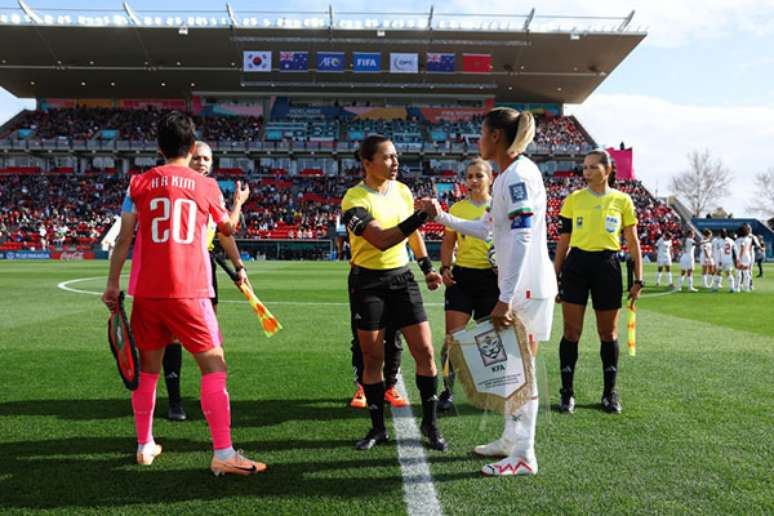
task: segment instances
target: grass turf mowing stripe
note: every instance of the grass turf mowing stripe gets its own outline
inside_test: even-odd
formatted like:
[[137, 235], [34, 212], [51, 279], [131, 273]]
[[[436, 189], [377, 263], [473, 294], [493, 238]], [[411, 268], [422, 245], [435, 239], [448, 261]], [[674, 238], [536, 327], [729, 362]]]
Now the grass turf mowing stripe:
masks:
[[[406, 503], [407, 511], [410, 516], [426, 515], [431, 516], [442, 514], [441, 508], [433, 482], [429, 466], [426, 460], [419, 430], [412, 412], [410, 404], [404, 407], [392, 408], [393, 421], [398, 447], [398, 455], [403, 479], [404, 497]], [[410, 402], [402, 374], [399, 373], [397, 387], [401, 394]]]

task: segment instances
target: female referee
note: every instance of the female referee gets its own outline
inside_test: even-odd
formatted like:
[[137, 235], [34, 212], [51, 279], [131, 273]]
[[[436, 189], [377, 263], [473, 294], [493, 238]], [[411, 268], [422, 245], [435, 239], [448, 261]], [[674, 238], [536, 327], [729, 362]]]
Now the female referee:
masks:
[[[489, 316], [497, 302], [499, 294], [497, 283], [497, 274], [489, 260], [488, 253], [491, 247], [491, 240], [483, 240], [457, 232], [446, 227], [441, 246], [441, 272], [445, 288], [445, 325], [446, 335], [465, 326], [472, 316], [477, 320]], [[493, 179], [492, 166], [486, 161], [476, 157], [467, 167], [466, 174], [467, 198], [457, 202], [450, 207], [449, 214], [467, 220], [478, 220], [483, 216], [490, 204], [490, 189]], [[453, 402], [452, 390], [455, 376], [450, 365], [448, 378], [444, 378], [445, 389], [440, 395], [438, 407], [441, 411], [449, 410]], [[448, 351], [445, 345], [442, 354], [442, 363], [446, 363]], [[456, 250], [456, 263], [451, 267]]]
[[[509, 108], [496, 108], [487, 113], [483, 120], [479, 145], [481, 158], [495, 162], [501, 172], [493, 183], [491, 208], [481, 219], [474, 221], [464, 220], [441, 211], [436, 199], [421, 199], [417, 204], [438, 222], [459, 232], [485, 239], [492, 235], [498, 255], [498, 278], [499, 297], [491, 313], [491, 320], [498, 330], [512, 325], [514, 315], [524, 324], [531, 346], [531, 362], [534, 369], [538, 341], [549, 341], [552, 324], [557, 284], [547, 249], [546, 210], [547, 198], [541, 172], [535, 164], [523, 154], [534, 138], [535, 120], [531, 112], [519, 112]], [[533, 475], [537, 473], [538, 467], [534, 448], [537, 413], [539, 408], [536, 375], [529, 390], [532, 397], [514, 414], [506, 416], [503, 436], [492, 443], [475, 447], [476, 454], [488, 457], [505, 457], [500, 461], [485, 465], [481, 471], [485, 476]]]
[[352, 248], [351, 268], [348, 281], [351, 316], [357, 327], [358, 340], [364, 357], [363, 386], [373, 426], [364, 438], [356, 443], [357, 450], [367, 450], [388, 440], [384, 418], [385, 385], [382, 375], [384, 356], [384, 331], [389, 321], [401, 330], [416, 364], [416, 383], [420, 394], [423, 414], [421, 430], [433, 450], [445, 451], [448, 446], [437, 428], [437, 376], [430, 328], [418, 286], [408, 265], [409, 259], [405, 243], [407, 238], [430, 289], [438, 288], [442, 281], [419, 241], [417, 230], [428, 218], [424, 212], [414, 212], [413, 196], [407, 186], [397, 181], [398, 157], [393, 143], [387, 137], [372, 135], [363, 141], [358, 154], [365, 172], [364, 180], [347, 191], [342, 201], [342, 221], [349, 231]]
[[560, 412], [573, 414], [575, 405], [573, 380], [586, 305], [590, 292], [597, 322], [597, 329], [601, 342], [600, 351], [603, 367], [604, 388], [601, 401], [603, 409], [609, 413], [621, 413], [621, 404], [615, 388], [619, 353], [617, 334], [617, 324], [623, 291], [623, 287], [618, 253], [621, 247], [622, 231], [634, 264], [635, 281], [629, 293], [629, 299], [636, 301], [643, 286], [641, 250], [637, 233], [637, 220], [634, 205], [629, 195], [613, 188], [615, 180], [614, 163], [605, 149], [598, 149], [589, 153], [584, 160], [583, 175], [588, 187], [571, 193], [564, 201], [560, 211], [561, 229], [554, 262], [555, 271], [559, 279], [560, 289], [557, 301], [562, 303], [564, 331], [559, 350], [562, 387], [561, 391]]

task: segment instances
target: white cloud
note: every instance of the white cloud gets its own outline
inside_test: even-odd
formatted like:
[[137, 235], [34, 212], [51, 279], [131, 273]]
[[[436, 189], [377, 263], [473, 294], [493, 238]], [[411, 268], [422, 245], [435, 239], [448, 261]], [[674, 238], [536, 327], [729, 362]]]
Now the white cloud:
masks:
[[[695, 41], [726, 37], [738, 31], [749, 32], [760, 37], [774, 34], [774, 2], [770, 0], [630, 0], [624, 3], [617, 0], [559, 0], [543, 5], [535, 3], [536, 15], [626, 17], [632, 9], [636, 11], [630, 29], [640, 27], [648, 30], [649, 35], [643, 44], [663, 47], [676, 47]], [[514, 13], [513, 0], [491, 0], [487, 5], [487, 12]], [[442, 11], [449, 13], [454, 12], [473, 13], [477, 12], [467, 0], [455, 0], [452, 5]], [[557, 22], [537, 18], [536, 23], [552, 25]], [[584, 28], [584, 22], [577, 21], [578, 28]], [[523, 12], [528, 9], [520, 9], [516, 12]], [[608, 25], [615, 23], [611, 20]]]
[[655, 97], [619, 94], [595, 94], [582, 105], [568, 106], [567, 112], [576, 116], [600, 144], [615, 146], [621, 141], [634, 148], [635, 175], [652, 191], [658, 190], [659, 195], [669, 195], [669, 180], [672, 175], [685, 169], [687, 165], [686, 155], [689, 150], [709, 148], [714, 155], [721, 158], [735, 175], [731, 196], [723, 201], [724, 207], [738, 216], [749, 214], [748, 201], [754, 194], [753, 179], [756, 174], [774, 165], [774, 123], [774, 103], [767, 106], [722, 106], [710, 107], [676, 104]]

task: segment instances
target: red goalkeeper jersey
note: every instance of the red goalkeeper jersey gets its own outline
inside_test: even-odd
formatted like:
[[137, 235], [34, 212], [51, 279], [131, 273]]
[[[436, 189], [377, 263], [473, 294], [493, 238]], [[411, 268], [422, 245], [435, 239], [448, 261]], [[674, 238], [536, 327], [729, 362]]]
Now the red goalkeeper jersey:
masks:
[[122, 210], [137, 213], [138, 227], [132, 259], [129, 293], [137, 297], [162, 298], [209, 298], [215, 296], [211, 281], [211, 266], [207, 246], [207, 226], [210, 215], [217, 224], [226, 221], [228, 216], [218, 184], [214, 179], [205, 177], [186, 167], [165, 165], [150, 170], [132, 178]]

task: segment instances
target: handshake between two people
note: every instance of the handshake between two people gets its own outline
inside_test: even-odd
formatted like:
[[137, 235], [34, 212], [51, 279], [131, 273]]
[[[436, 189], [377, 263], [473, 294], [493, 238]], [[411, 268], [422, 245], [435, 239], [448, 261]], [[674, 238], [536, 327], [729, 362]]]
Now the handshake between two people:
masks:
[[414, 209], [418, 211], [422, 211], [427, 213], [429, 219], [434, 219], [437, 215], [443, 211], [443, 210], [438, 200], [434, 198], [421, 198], [415, 199], [414, 204]]

